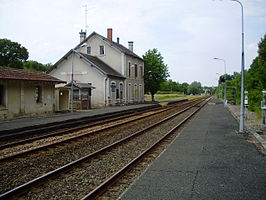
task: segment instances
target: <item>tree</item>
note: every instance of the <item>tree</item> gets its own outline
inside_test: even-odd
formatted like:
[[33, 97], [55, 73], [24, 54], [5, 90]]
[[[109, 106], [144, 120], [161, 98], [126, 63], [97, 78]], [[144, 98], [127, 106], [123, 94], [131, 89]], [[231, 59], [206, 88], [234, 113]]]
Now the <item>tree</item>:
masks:
[[51, 66], [51, 64], [45, 64], [45, 65], [36, 61], [35, 61], [29, 60], [31, 61], [27, 61], [23, 63], [23, 69], [27, 70], [36, 71], [41, 71], [46, 72]]
[[177, 83], [179, 82], [172, 81], [170, 78], [169, 80], [163, 81], [160, 85], [159, 89], [160, 91], [177, 92], [182, 92], [182, 88], [181, 84]]
[[[249, 107], [248, 105], [249, 110], [254, 111], [260, 113], [261, 109], [260, 108], [260, 103], [262, 99], [262, 90], [266, 90], [266, 33], [264, 36], [258, 44], [258, 55], [253, 61], [249, 69], [245, 71], [245, 88], [248, 92], [248, 101]], [[236, 99], [237, 103], [240, 103], [241, 89], [241, 74], [239, 73], [233, 73], [235, 74], [230, 77], [230, 81], [228, 77], [225, 77], [227, 78], [226, 85], [232, 87], [236, 88]], [[219, 88], [218, 86], [217, 92], [219, 91], [223, 92], [222, 88], [223, 88], [224, 83], [222, 83], [222, 79], [220, 76], [219, 84]]]
[[168, 65], [164, 64], [163, 58], [158, 50], [154, 48], [155, 49], [149, 50], [143, 56], [145, 69], [144, 67], [144, 78], [145, 88], [145, 92], [150, 92], [152, 97], [152, 101], [154, 101], [154, 94], [159, 90], [160, 86], [161, 83], [166, 80], [166, 79], [169, 75], [168, 71], [167, 66]]
[[181, 89], [184, 94], [187, 94], [188, 92], [188, 90], [189, 84], [185, 82], [181, 84]]
[[29, 56], [27, 49], [20, 44], [16, 42], [12, 42], [11, 40], [5, 39], [0, 39], [0, 66], [3, 66], [15, 68], [23, 68], [23, 62], [27, 60]]
[[248, 90], [249, 108], [251, 111], [255, 111], [259, 112], [260, 110], [260, 103], [262, 99], [262, 90], [266, 90], [266, 33], [264, 36], [258, 44], [258, 56], [254, 59], [252, 64], [251, 64], [250, 68], [246, 77], [246, 89]]
[[188, 93], [191, 94], [195, 95], [196, 94], [201, 94], [203, 91], [202, 87], [200, 82], [195, 81], [191, 83], [188, 88]]

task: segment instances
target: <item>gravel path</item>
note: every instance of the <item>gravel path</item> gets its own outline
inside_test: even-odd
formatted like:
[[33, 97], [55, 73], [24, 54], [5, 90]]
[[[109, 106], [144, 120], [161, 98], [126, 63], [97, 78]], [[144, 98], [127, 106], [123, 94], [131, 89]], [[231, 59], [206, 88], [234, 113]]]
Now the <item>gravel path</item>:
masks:
[[[246, 116], [245, 121], [245, 125], [248, 131], [251, 132], [261, 132], [262, 119], [259, 117], [257, 113], [249, 111], [248, 109], [245, 109]], [[240, 112], [240, 105], [228, 105], [228, 108], [231, 113], [239, 120]], [[266, 140], [266, 132], [262, 132], [261, 137], [265, 139], [263, 140]]]

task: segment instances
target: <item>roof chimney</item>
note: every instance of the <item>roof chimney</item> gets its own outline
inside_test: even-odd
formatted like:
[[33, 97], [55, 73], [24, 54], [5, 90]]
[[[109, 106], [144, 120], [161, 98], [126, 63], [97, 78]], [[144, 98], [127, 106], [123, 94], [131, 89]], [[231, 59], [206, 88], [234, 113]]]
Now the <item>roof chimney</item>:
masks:
[[108, 28], [107, 31], [107, 39], [110, 41], [112, 41], [112, 28]]
[[128, 49], [133, 52], [133, 41], [128, 41]]
[[119, 45], [119, 37], [117, 37], [117, 42]]
[[79, 31], [80, 37], [80, 42], [81, 42], [86, 39], [86, 31], [83, 31], [82, 28], [80, 33]]

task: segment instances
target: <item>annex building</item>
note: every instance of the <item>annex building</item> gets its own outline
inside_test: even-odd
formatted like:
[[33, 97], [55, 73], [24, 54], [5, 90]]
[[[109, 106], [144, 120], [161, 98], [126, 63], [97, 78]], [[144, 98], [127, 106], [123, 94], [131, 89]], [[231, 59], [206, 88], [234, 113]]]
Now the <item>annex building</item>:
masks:
[[37, 116], [41, 114], [47, 113], [51, 113], [55, 111], [55, 84], [65, 83], [65, 82], [49, 75], [45, 73], [36, 71], [30, 71], [19, 69], [10, 68], [4, 67], [0, 67], [0, 120], [14, 118], [22, 116]]

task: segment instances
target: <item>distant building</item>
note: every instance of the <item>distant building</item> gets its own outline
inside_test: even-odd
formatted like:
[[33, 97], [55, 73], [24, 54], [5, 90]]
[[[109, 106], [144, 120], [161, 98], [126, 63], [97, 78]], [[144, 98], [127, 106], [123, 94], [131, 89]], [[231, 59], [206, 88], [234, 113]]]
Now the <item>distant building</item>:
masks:
[[27, 115], [28, 116], [34, 116], [45, 113], [52, 113], [55, 109], [55, 84], [61, 83], [65, 83], [64, 81], [60, 80], [42, 72], [33, 71], [29, 71], [18, 69], [0, 67], [0, 119], [10, 119], [16, 117]]
[[[80, 43], [75, 48], [71, 50], [58, 61], [54, 65], [47, 73], [51, 75], [67, 82], [67, 87], [61, 84], [57, 86], [58, 108], [60, 110], [69, 108], [71, 99], [70, 94], [71, 79], [76, 84], [87, 84], [87, 90], [75, 86], [74, 91], [74, 101], [79, 102], [79, 106], [84, 108], [83, 104], [88, 105], [88, 100], [91, 107], [98, 107], [119, 104], [139, 103], [144, 101], [144, 81], [143, 77], [144, 73], [144, 60], [133, 52], [133, 42], [128, 42], [129, 47], [127, 48], [120, 44], [118, 37], [116, 43], [112, 39], [112, 29], [107, 29], [107, 38], [104, 37], [95, 32], [86, 37], [86, 32], [80, 31]], [[67, 98], [63, 98], [64, 94], [68, 94], [70, 99], [66, 102]]]

